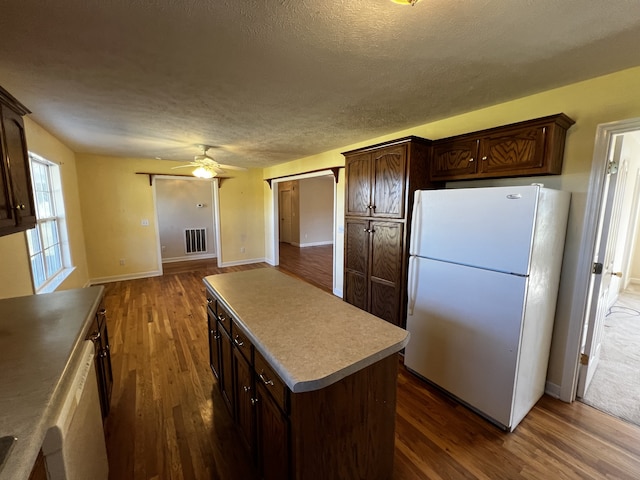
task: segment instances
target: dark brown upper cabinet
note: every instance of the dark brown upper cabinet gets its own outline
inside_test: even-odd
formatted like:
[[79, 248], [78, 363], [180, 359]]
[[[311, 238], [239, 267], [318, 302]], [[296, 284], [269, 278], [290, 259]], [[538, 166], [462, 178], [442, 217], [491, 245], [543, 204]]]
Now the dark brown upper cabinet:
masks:
[[6, 235], [30, 229], [34, 227], [36, 223], [35, 205], [31, 180], [30, 165], [22, 116], [31, 112], [6, 91], [0, 87], [0, 201], [0, 236]]
[[437, 140], [433, 144], [433, 155], [430, 167], [430, 178], [434, 181], [446, 181], [561, 174], [562, 168], [566, 132], [575, 122], [563, 113], [495, 128]]

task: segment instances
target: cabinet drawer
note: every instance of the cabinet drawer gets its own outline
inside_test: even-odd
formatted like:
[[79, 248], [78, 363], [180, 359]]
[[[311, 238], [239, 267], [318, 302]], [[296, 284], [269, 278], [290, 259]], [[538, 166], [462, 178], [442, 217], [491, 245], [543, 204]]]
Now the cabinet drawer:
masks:
[[217, 316], [219, 323], [226, 331], [230, 336], [231, 332], [231, 321], [232, 317], [230, 313], [222, 306], [222, 305], [218, 300], [217, 305]]
[[253, 364], [251, 355], [252, 351], [252, 344], [240, 325], [236, 322], [233, 322], [232, 329], [232, 340], [237, 350], [242, 353], [245, 358], [251, 365]]
[[255, 351], [255, 363], [256, 381], [263, 385], [267, 391], [271, 394], [278, 406], [286, 413], [288, 412], [288, 388], [263, 357], [256, 349]]

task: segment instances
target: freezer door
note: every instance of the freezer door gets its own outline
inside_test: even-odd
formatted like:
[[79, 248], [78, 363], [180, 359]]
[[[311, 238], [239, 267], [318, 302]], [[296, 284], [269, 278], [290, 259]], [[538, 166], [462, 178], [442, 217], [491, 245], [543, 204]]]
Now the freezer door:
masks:
[[411, 334], [409, 343], [405, 349], [405, 366], [434, 383], [505, 427], [510, 427], [520, 335], [527, 278], [411, 256], [407, 329]]
[[540, 186], [529, 186], [476, 188], [417, 191], [415, 195], [410, 254], [430, 258], [499, 271], [527, 275], [529, 270], [533, 234]]

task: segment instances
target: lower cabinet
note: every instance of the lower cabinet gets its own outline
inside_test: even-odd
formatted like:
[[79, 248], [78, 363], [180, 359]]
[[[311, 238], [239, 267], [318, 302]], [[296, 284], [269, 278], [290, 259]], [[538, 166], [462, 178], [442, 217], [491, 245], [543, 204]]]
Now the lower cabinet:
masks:
[[233, 348], [229, 332], [220, 326], [218, 328], [220, 336], [220, 375], [218, 379], [218, 382], [222, 397], [232, 417], [235, 417], [234, 394], [233, 363]]
[[344, 298], [347, 302], [371, 313], [395, 325], [401, 326], [404, 315], [404, 282], [405, 275], [404, 242], [404, 223], [400, 221], [375, 221], [354, 217], [346, 217], [345, 222], [345, 273]]
[[233, 368], [235, 376], [236, 421], [239, 427], [240, 432], [247, 447], [253, 454], [255, 447], [255, 418], [254, 407], [256, 400], [254, 389], [253, 373], [251, 363], [234, 347], [233, 356]]
[[[288, 388], [266, 363], [260, 354], [256, 351], [245, 333], [220, 302], [209, 296], [209, 310], [208, 315], [210, 362], [226, 407], [237, 425], [239, 432], [252, 459], [257, 465], [264, 479], [285, 480], [290, 478], [289, 433], [289, 424], [285, 409], [288, 403]], [[213, 325], [211, 315], [215, 308], [215, 321]]]
[[219, 344], [218, 357], [218, 385], [225, 403], [247, 448], [250, 457], [265, 480], [350, 479], [387, 480], [392, 477], [393, 468], [396, 385], [398, 362], [397, 354], [386, 357], [326, 387], [306, 392], [293, 393], [283, 381], [244, 331], [244, 325], [231, 316], [221, 303], [210, 294], [218, 319]]
[[95, 351], [95, 365], [101, 409], [103, 420], [108, 416], [113, 384], [113, 376], [106, 313], [105, 307], [101, 304], [96, 313], [92, 326], [89, 331], [88, 339], [94, 343]]
[[257, 427], [257, 456], [261, 473], [265, 480], [277, 480], [290, 478], [289, 453], [289, 424], [288, 417], [280, 410], [262, 384], [257, 383], [255, 399]]
[[37, 457], [31, 472], [28, 480], [48, 480], [48, 476], [44, 456], [41, 449]]
[[[208, 331], [209, 353], [209, 359], [210, 367], [216, 379], [219, 379], [220, 375], [220, 365], [219, 361], [220, 357], [220, 334], [218, 328], [217, 318], [212, 308], [210, 303], [207, 308]], [[215, 304], [213, 304], [213, 308], [215, 309]]]

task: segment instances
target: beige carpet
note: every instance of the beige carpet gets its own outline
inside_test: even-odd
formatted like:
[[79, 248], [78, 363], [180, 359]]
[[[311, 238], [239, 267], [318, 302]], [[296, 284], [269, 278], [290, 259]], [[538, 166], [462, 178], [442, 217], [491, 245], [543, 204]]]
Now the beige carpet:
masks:
[[640, 426], [640, 294], [629, 292], [625, 292], [619, 296], [618, 300], [608, 313], [605, 322], [603, 343], [601, 349], [600, 361], [591, 384], [582, 401], [598, 409], [617, 417]]

